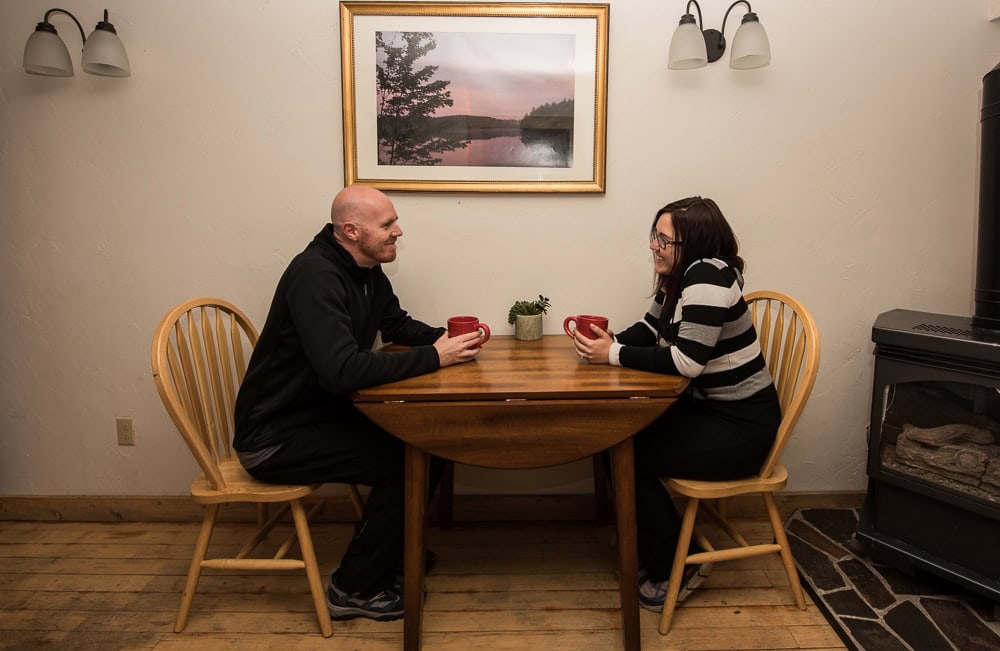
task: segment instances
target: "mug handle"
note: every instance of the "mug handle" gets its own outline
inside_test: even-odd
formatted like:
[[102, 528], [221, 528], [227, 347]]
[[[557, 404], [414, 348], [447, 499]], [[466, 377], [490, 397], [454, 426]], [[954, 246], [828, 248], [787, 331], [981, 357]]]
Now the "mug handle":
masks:
[[478, 328], [483, 331], [482, 338], [478, 345], [482, 345], [486, 343], [489, 339], [491, 334], [489, 326], [487, 324], [480, 322]]
[[572, 321], [575, 325], [576, 320], [576, 316], [569, 316], [564, 319], [563, 327], [565, 332], [570, 338], [574, 338], [574, 332], [570, 330], [569, 325]]

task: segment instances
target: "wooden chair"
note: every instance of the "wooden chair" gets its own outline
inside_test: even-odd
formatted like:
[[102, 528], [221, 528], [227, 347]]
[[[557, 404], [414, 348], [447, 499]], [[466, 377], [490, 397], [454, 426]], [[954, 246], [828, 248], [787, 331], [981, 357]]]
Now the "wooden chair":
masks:
[[[205, 507], [204, 517], [191, 562], [175, 625], [175, 632], [181, 632], [185, 627], [202, 568], [249, 570], [305, 570], [322, 634], [328, 638], [333, 632], [309, 528], [308, 517], [323, 506], [321, 500], [307, 516], [301, 500], [315, 492], [322, 485], [281, 485], [258, 482], [244, 470], [232, 449], [233, 415], [237, 391], [244, 375], [249, 354], [258, 339], [257, 331], [243, 312], [227, 301], [214, 298], [197, 298], [178, 305], [165, 315], [156, 330], [152, 345], [152, 370], [155, 384], [165, 407], [203, 473], [191, 484], [191, 495], [195, 502]], [[258, 528], [234, 558], [205, 558], [220, 505], [232, 503], [256, 503], [259, 507]], [[248, 557], [290, 508], [295, 530], [270, 559]], [[298, 537], [302, 560], [284, 558]], [[349, 494], [359, 515], [362, 507], [356, 488], [349, 484]], [[266, 508], [270, 504], [282, 504], [281, 508], [268, 519]]]
[[[820, 353], [818, 330], [810, 313], [796, 300], [779, 292], [759, 291], [746, 296], [765, 360], [775, 382], [782, 410], [782, 418], [774, 444], [758, 475], [730, 481], [704, 481], [664, 478], [663, 482], [670, 491], [688, 498], [669, 582], [669, 586], [658, 629], [665, 636], [669, 630], [676, 606], [684, 569], [687, 564], [713, 563], [773, 553], [780, 554], [797, 607], [804, 611], [805, 601], [786, 535], [773, 495], [787, 485], [788, 471], [778, 461], [810, 394], [818, 372]], [[759, 492], [763, 498], [775, 538], [775, 543], [752, 545], [734, 528], [724, 514], [701, 500], [725, 498]], [[712, 517], [737, 545], [723, 549], [715, 549], [702, 535], [694, 534], [694, 525], [699, 505]], [[689, 546], [693, 533], [705, 551], [688, 555]]]

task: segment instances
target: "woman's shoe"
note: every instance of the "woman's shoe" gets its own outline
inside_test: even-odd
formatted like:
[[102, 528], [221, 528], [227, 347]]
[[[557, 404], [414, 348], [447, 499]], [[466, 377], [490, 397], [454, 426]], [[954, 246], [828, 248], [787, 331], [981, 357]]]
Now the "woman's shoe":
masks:
[[[640, 605], [649, 610], [656, 612], [662, 612], [663, 607], [669, 586], [669, 580], [655, 581], [648, 578], [640, 583], [639, 596]], [[704, 583], [712, 571], [712, 563], [703, 563], [696, 565], [690, 565], [686, 567], [682, 576], [682, 583], [678, 595], [678, 603], [682, 603], [694, 590]]]

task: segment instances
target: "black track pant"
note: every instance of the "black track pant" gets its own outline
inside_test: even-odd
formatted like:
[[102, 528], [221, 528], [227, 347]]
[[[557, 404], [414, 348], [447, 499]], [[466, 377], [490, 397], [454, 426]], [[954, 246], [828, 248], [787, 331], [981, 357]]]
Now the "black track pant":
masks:
[[[335, 418], [295, 424], [292, 435], [279, 451], [247, 472], [260, 480], [273, 483], [296, 483], [341, 482], [370, 486], [362, 520], [356, 525], [355, 534], [342, 559], [338, 573], [338, 585], [344, 590], [367, 597], [393, 585], [397, 566], [402, 560], [404, 520], [404, 443], [387, 433], [355, 409], [347, 413], [337, 413]], [[442, 460], [431, 457], [429, 480], [432, 494], [441, 476]]]

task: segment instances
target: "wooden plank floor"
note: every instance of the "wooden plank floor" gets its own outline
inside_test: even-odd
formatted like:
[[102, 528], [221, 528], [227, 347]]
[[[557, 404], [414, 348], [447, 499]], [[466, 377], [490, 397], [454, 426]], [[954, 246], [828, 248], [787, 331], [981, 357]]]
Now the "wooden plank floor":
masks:
[[[48, 646], [74, 650], [155, 649], [164, 651], [210, 649], [322, 649], [376, 651], [401, 649], [402, 621], [379, 623], [361, 619], [334, 623], [334, 637], [324, 640], [319, 633], [304, 577], [300, 572], [244, 575], [234, 572], [205, 570], [185, 632], [173, 634], [173, 622], [198, 526], [186, 523], [72, 523], [0, 522], [0, 649], [33, 649]], [[585, 523], [458, 524], [452, 531], [428, 530], [428, 544], [439, 556], [437, 568], [427, 578], [423, 649], [427, 651], [567, 651], [622, 649], [615, 566], [617, 557], [608, 530]], [[795, 608], [777, 556], [718, 565], [708, 582], [677, 613], [671, 634], [663, 638], [657, 631], [658, 615], [645, 611], [640, 614], [643, 649], [841, 649], [845, 648], [812, 602], [804, 613]], [[312, 527], [321, 569], [328, 573], [340, 557], [353, 530], [351, 525], [319, 523]], [[247, 525], [219, 525], [212, 544], [236, 549]], [[749, 522], [750, 538], [766, 538], [766, 523]], [[719, 533], [705, 529], [711, 539]]]

